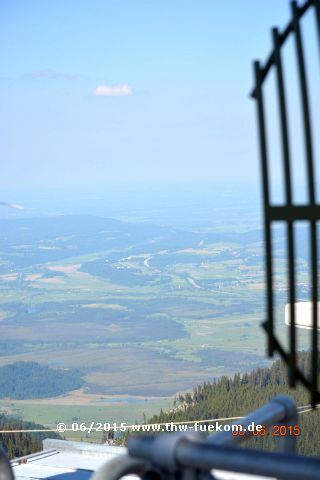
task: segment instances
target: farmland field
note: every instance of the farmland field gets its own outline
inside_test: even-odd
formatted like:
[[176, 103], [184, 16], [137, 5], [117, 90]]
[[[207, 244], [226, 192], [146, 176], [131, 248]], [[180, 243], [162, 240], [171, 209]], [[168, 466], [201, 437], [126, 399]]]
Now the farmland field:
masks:
[[[154, 400], [135, 404], [121, 403], [114, 414], [111, 405], [106, 406], [112, 416], [139, 420], [143, 405], [146, 414], [152, 414], [170, 397], [199, 383], [219, 376], [266, 365], [264, 336], [260, 326], [264, 318], [264, 293], [262, 231], [250, 218], [231, 232], [220, 211], [214, 227], [180, 226], [176, 228], [147, 221], [127, 221], [91, 215], [67, 215], [0, 219], [0, 366], [20, 361], [34, 361], [55, 368], [79, 368], [83, 379], [82, 393], [83, 403], [73, 408], [82, 408], [80, 417], [99, 416], [100, 409], [92, 400], [92, 395], [123, 396], [146, 399], [157, 397], [160, 403]], [[33, 400], [33, 404], [15, 402], [12, 410], [29, 420], [42, 419], [45, 425], [58, 418], [73, 418], [65, 412], [73, 407], [56, 398], [53, 402]], [[284, 262], [283, 235], [279, 234], [276, 246], [278, 291], [276, 316], [279, 335], [285, 340], [287, 332], [283, 319], [283, 309], [287, 296], [287, 287], [284, 282], [286, 267]], [[305, 286], [307, 266], [305, 251], [300, 256], [299, 298], [306, 298], [309, 292]], [[307, 343], [305, 332], [299, 332], [299, 344], [302, 349]]]
[[148, 418], [162, 409], [169, 409], [172, 405], [171, 399], [165, 398], [153, 398], [119, 397], [114, 396], [107, 399], [99, 404], [97, 400], [95, 405], [87, 404], [88, 398], [83, 398], [84, 404], [61, 404], [54, 402], [24, 401], [0, 401], [0, 408], [6, 413], [20, 417], [27, 421], [36, 421], [45, 427], [54, 429], [59, 422], [63, 422], [70, 428], [62, 436], [69, 440], [101, 442], [102, 432], [93, 431], [89, 434], [79, 431], [71, 431], [72, 423], [80, 424], [84, 422], [89, 426], [91, 422], [102, 423], [107, 423], [120, 425], [122, 421], [128, 425], [143, 422], [144, 418]]

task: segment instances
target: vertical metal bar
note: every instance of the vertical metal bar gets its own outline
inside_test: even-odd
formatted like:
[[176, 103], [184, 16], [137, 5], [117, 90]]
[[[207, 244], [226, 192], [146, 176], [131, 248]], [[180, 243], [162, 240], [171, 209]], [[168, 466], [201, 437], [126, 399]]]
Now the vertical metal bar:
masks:
[[315, 5], [316, 21], [317, 32], [319, 45], [320, 45], [320, 2], [319, 0], [315, 0], [314, 5]]
[[[274, 61], [276, 69], [280, 118], [282, 145], [282, 151], [286, 199], [286, 205], [292, 207], [292, 197], [291, 174], [290, 161], [289, 140], [287, 120], [286, 102], [282, 64], [280, 51], [281, 39], [277, 27], [272, 30], [274, 49]], [[294, 306], [295, 302], [295, 291], [294, 244], [294, 240], [293, 221], [287, 221], [287, 238], [288, 260], [288, 267], [289, 275], [288, 282], [290, 310], [290, 329], [289, 331], [290, 357], [289, 382], [291, 387], [295, 387], [296, 352], [295, 310]]]
[[[318, 389], [318, 337], [317, 330], [319, 325], [315, 326], [315, 323], [318, 322], [317, 313], [318, 315], [318, 308], [316, 313], [313, 312], [313, 323], [312, 346], [312, 364], [314, 365], [312, 373], [312, 383], [314, 386], [314, 390], [312, 393], [312, 397], [311, 401], [313, 407], [315, 407], [320, 397], [316, 393]], [[313, 255], [318, 259], [318, 250], [317, 233], [317, 224], [313, 225], [312, 223], [311, 228], [311, 233], [313, 245]], [[319, 48], [320, 48], [320, 0], [315, 0], [314, 2], [316, 17], [316, 22], [318, 38]], [[317, 274], [313, 273], [314, 277], [314, 281], [316, 292], [318, 292], [318, 279]], [[313, 302], [318, 302], [318, 295], [314, 299], [315, 293], [313, 290]]]
[[261, 166], [262, 174], [262, 185], [264, 204], [265, 239], [266, 271], [266, 287], [267, 315], [268, 347], [268, 355], [272, 356], [274, 352], [273, 335], [273, 327], [274, 323], [273, 318], [273, 300], [272, 277], [272, 256], [271, 233], [271, 223], [268, 217], [268, 210], [270, 206], [269, 181], [268, 162], [266, 136], [264, 106], [262, 88], [262, 75], [259, 61], [254, 61], [254, 70], [256, 89], [257, 112], [258, 118], [260, 149]]
[[317, 403], [318, 377], [318, 307], [317, 309], [318, 301], [318, 257], [317, 234], [317, 225], [315, 221], [312, 221], [310, 227], [311, 246], [312, 280], [312, 342], [312, 356], [311, 363], [312, 367], [311, 374], [312, 390], [311, 394], [312, 396], [311, 401], [313, 409]]
[[292, 3], [293, 22], [296, 44], [296, 50], [298, 65], [298, 71], [299, 75], [302, 105], [304, 128], [305, 145], [308, 180], [309, 201], [312, 206], [315, 204], [315, 186], [313, 162], [312, 141], [308, 94], [307, 85], [302, 39], [299, 21], [299, 9], [295, 0]]
[[287, 229], [287, 235], [288, 253], [289, 275], [289, 285], [290, 319], [290, 358], [289, 383], [291, 387], [294, 387], [296, 382], [295, 380], [296, 360], [296, 337], [295, 314], [295, 267], [294, 262], [295, 252], [294, 241], [293, 222], [288, 220]]
[[285, 185], [286, 199], [286, 203], [290, 206], [292, 203], [291, 170], [290, 165], [289, 139], [287, 121], [286, 99], [285, 96], [284, 80], [280, 49], [281, 39], [277, 28], [273, 28], [272, 31], [274, 47], [274, 57], [277, 79], [278, 95], [278, 99], [281, 123], [282, 145], [283, 161]]
[[[302, 39], [299, 22], [299, 8], [296, 1], [292, 2], [293, 25], [296, 43], [296, 49], [301, 93], [305, 143], [308, 178], [309, 201], [312, 208], [315, 204], [315, 184], [313, 162], [311, 123], [309, 109], [308, 93], [306, 75]], [[312, 221], [310, 227], [310, 241], [311, 263], [312, 304], [312, 322], [313, 326], [312, 333], [312, 347], [311, 370], [312, 391], [311, 392], [313, 405], [315, 404], [317, 384], [318, 368], [318, 364], [317, 313], [317, 302], [318, 294], [317, 289], [318, 285], [317, 276], [317, 246], [316, 223]]]

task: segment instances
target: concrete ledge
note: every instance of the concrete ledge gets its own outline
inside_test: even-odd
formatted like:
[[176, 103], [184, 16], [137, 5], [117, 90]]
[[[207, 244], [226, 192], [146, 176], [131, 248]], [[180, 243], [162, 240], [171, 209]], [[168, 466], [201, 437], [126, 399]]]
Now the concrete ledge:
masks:
[[55, 449], [62, 452], [66, 452], [89, 455], [120, 455], [127, 452], [127, 448], [122, 447], [91, 443], [70, 441], [65, 440], [51, 439], [43, 439], [43, 450], [50, 450]]

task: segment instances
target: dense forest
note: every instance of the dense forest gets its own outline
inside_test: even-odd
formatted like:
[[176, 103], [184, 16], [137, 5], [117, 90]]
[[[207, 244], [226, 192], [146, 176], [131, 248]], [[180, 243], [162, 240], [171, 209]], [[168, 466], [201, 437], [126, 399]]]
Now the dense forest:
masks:
[[[260, 368], [244, 374], [236, 374], [233, 378], [223, 377], [211, 383], [204, 383], [194, 388], [193, 392], [178, 396], [175, 400], [175, 407], [169, 412], [161, 411], [159, 415], [154, 416], [146, 423], [181, 422], [191, 420], [211, 419], [234, 416], [243, 416], [265, 404], [275, 396], [281, 394], [287, 394], [294, 398], [298, 406], [307, 405], [310, 401], [309, 395], [304, 388], [300, 387], [294, 390], [288, 388], [287, 366], [279, 359], [269, 368]], [[320, 409], [302, 414], [298, 418], [301, 434], [297, 439], [298, 453], [305, 455], [320, 455], [320, 429], [314, 426], [320, 424]], [[244, 445], [257, 448], [276, 449], [277, 438], [272, 436], [256, 437], [249, 440]], [[299, 362], [303, 371], [308, 371], [310, 355], [302, 351], [299, 355]]]
[[67, 370], [55, 369], [33, 362], [18, 362], [0, 367], [0, 398], [22, 399], [35, 398], [44, 398], [54, 396], [61, 395], [67, 392], [81, 387], [83, 383], [80, 373], [76, 370]]
[[[54, 432], [36, 432], [28, 434], [26, 433], [15, 433], [12, 432], [8, 433], [0, 433], [0, 446], [6, 453], [10, 459], [23, 456], [29, 454], [43, 450], [42, 449], [42, 440], [46, 438], [61, 438], [61, 436]], [[44, 427], [35, 423], [22, 421], [0, 414], [0, 430], [3, 431], [7, 430], [14, 431], [12, 430], [44, 429]]]

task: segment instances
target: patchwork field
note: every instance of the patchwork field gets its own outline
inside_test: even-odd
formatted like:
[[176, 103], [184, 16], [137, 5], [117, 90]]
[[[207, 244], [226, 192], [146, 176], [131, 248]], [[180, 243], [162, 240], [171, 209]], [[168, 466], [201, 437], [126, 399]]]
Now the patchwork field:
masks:
[[0, 407], [2, 411], [10, 415], [18, 416], [27, 421], [35, 421], [40, 424], [49, 429], [55, 429], [57, 424], [61, 422], [65, 423], [69, 429], [61, 435], [69, 440], [100, 442], [102, 437], [102, 432], [96, 431], [89, 433], [78, 431], [72, 431], [72, 423], [80, 424], [84, 422], [89, 427], [91, 422], [100, 423], [107, 423], [120, 425], [122, 422], [128, 425], [143, 422], [145, 417], [149, 418], [154, 414], [159, 412], [161, 408], [167, 411], [172, 405], [172, 401], [168, 398], [140, 398], [124, 396], [122, 397], [111, 396], [104, 399], [96, 399], [94, 404], [85, 404], [93, 398], [88, 400], [87, 396], [83, 396], [82, 400], [84, 404], [78, 403], [80, 396], [72, 396], [73, 404], [63, 404], [63, 399], [59, 399], [55, 398], [41, 401], [0, 401]]
[[[128, 395], [132, 398], [168, 397], [221, 375], [234, 373], [265, 365], [265, 339], [260, 325], [264, 318], [264, 292], [262, 243], [260, 230], [230, 232], [227, 227], [204, 232], [173, 229], [145, 223], [131, 223], [90, 216], [79, 215], [36, 219], [0, 220], [0, 366], [20, 361], [34, 361], [57, 368], [79, 368], [83, 377], [82, 404], [78, 404], [73, 393], [62, 405], [55, 400], [13, 402], [12, 409], [28, 419], [40, 421], [43, 414], [46, 426], [53, 418], [68, 416], [73, 408], [82, 408], [81, 419], [90, 413], [99, 416], [101, 407], [92, 404], [95, 395]], [[283, 309], [287, 296], [283, 247], [279, 239], [277, 246], [277, 319], [279, 334], [285, 341], [287, 330], [283, 320]], [[111, 416], [140, 415], [144, 407], [149, 409], [146, 414], [156, 412], [160, 404], [150, 400], [105, 407]], [[300, 281], [298, 291], [300, 298], [307, 298], [309, 293], [306, 284], [307, 261], [303, 251], [300, 257]], [[300, 348], [307, 346], [307, 335], [299, 331]]]

